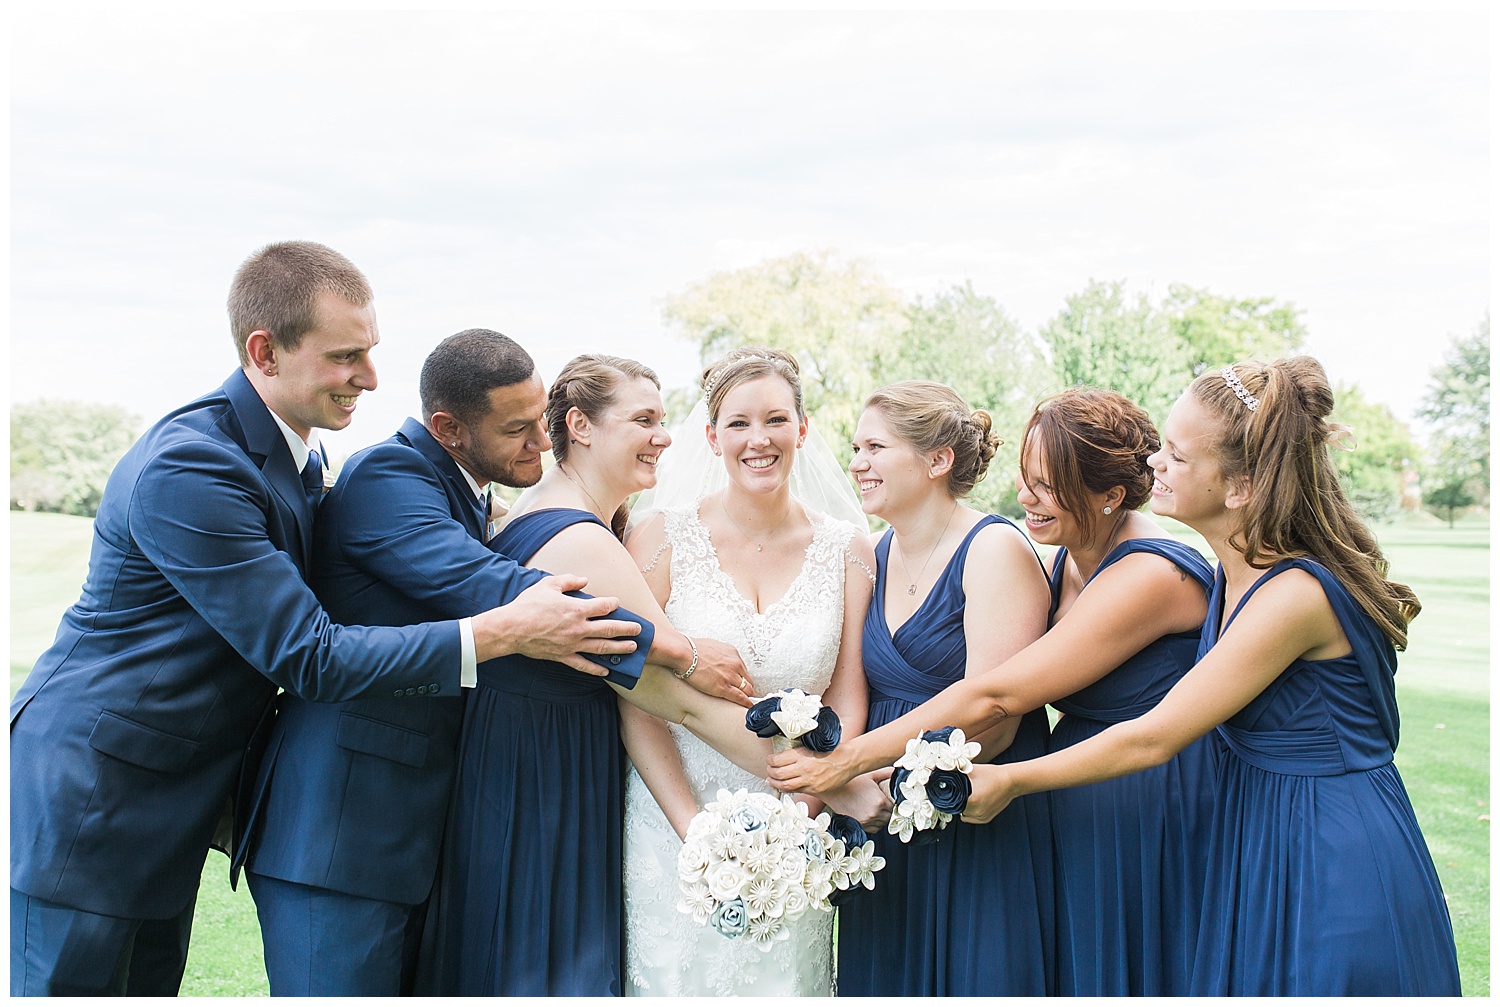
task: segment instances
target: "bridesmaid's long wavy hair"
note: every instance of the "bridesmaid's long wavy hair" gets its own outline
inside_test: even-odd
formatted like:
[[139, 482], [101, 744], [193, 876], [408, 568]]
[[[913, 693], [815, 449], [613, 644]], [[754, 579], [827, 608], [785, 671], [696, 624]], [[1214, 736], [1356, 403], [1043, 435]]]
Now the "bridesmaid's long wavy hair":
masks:
[[[615, 400], [621, 387], [626, 381], [645, 378], [660, 388], [660, 380], [652, 369], [635, 360], [606, 354], [583, 354], [569, 361], [555, 379], [549, 391], [545, 414], [555, 460], [560, 464], [567, 459], [570, 446], [567, 428], [567, 416], [570, 409], [576, 408], [591, 420], [597, 420]], [[622, 540], [629, 514], [628, 504], [622, 504], [611, 518], [611, 529]]]
[[[1295, 356], [1265, 364], [1251, 359], [1197, 377], [1188, 391], [1219, 420], [1220, 430], [1213, 447], [1225, 479], [1247, 478], [1250, 490], [1248, 505], [1241, 511], [1241, 524], [1229, 541], [1253, 568], [1266, 569], [1282, 558], [1312, 557], [1333, 572], [1398, 649], [1405, 649], [1408, 625], [1422, 607], [1411, 587], [1388, 579], [1389, 564], [1375, 539], [1347, 499], [1331, 457], [1330, 441], [1339, 431], [1327, 422], [1335, 401], [1323, 367], [1311, 356]], [[1247, 396], [1259, 401], [1253, 410], [1225, 377], [1232, 373]]]

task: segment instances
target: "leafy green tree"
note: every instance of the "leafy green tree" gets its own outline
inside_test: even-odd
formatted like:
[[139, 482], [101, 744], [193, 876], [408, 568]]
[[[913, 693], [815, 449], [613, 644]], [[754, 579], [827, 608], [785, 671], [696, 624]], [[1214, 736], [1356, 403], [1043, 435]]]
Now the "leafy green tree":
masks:
[[1451, 525], [1458, 510], [1476, 503], [1489, 506], [1490, 358], [1489, 318], [1487, 314], [1471, 334], [1455, 338], [1440, 366], [1432, 373], [1432, 382], [1417, 415], [1432, 424], [1430, 450], [1433, 460], [1423, 480], [1424, 501], [1445, 514]]
[[121, 407], [69, 401], [42, 401], [14, 406], [11, 415], [10, 451], [11, 509], [49, 511], [93, 517], [97, 511], [110, 471], [135, 439], [140, 420]]
[[1186, 377], [1190, 380], [1207, 371], [1244, 359], [1272, 360], [1294, 353], [1302, 348], [1307, 334], [1299, 310], [1289, 303], [1279, 303], [1270, 298], [1232, 299], [1175, 283], [1170, 286], [1161, 310], [1184, 355]]
[[1163, 314], [1154, 310], [1144, 295], [1127, 296], [1124, 283], [1091, 281], [1084, 290], [1067, 298], [1061, 312], [1044, 324], [1039, 335], [1050, 355], [1056, 390], [1082, 384], [1114, 389], [1139, 404], [1159, 423], [1185, 386], [1182, 345]]
[[1367, 520], [1378, 523], [1391, 520], [1401, 508], [1403, 488], [1408, 474], [1416, 470], [1420, 452], [1407, 426], [1384, 404], [1370, 402], [1356, 385], [1339, 386], [1335, 392], [1335, 409], [1329, 420], [1352, 427], [1352, 435], [1341, 439], [1345, 446], [1353, 446], [1354, 450], [1334, 450], [1334, 461], [1346, 493]]
[[760, 344], [786, 350], [797, 356], [802, 369], [805, 403], [831, 445], [846, 456], [861, 402], [880, 383], [875, 366], [883, 347], [892, 346], [906, 326], [902, 295], [868, 264], [858, 260], [841, 263], [831, 251], [815, 253], [801, 252], [741, 269], [716, 273], [665, 301], [665, 320], [696, 347], [705, 366], [737, 345]]
[[1423, 482], [1423, 504], [1441, 516], [1453, 527], [1458, 513], [1480, 501], [1474, 492], [1475, 481], [1473, 467], [1465, 458], [1451, 454], [1440, 454], [1436, 460], [1425, 470]]
[[1020, 438], [1030, 411], [1041, 395], [1047, 376], [1038, 347], [994, 299], [976, 293], [968, 282], [927, 298], [918, 298], [906, 309], [907, 324], [898, 341], [881, 353], [876, 374], [881, 384], [914, 378], [950, 384], [973, 408], [983, 408], [992, 414], [993, 429], [1005, 442], [991, 464], [987, 478], [977, 486], [970, 499], [976, 507], [1019, 516], [1014, 479]]

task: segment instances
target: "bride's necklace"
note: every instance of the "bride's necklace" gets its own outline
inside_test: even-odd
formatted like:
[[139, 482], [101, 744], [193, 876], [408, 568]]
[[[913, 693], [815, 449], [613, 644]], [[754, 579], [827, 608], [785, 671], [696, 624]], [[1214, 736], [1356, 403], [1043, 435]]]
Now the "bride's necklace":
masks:
[[610, 523], [609, 518], [606, 514], [604, 509], [581, 482], [573, 477], [560, 462], [557, 467], [567, 479], [580, 489], [591, 502], [595, 509], [595, 513], [607, 527]]
[[721, 499], [721, 508], [725, 516], [741, 535], [754, 546], [758, 553], [763, 552], [763, 543], [773, 538], [786, 522], [791, 513], [791, 503], [788, 501], [788, 507], [781, 520], [759, 541], [749, 533], [734, 519], [725, 503]]
[[[942, 531], [934, 543], [915, 578], [911, 577], [910, 573], [904, 558], [904, 547], [898, 557], [908, 581], [907, 595], [912, 596], [916, 595], [917, 583], [925, 572], [936, 550], [943, 540], [958, 509], [958, 505], [956, 502]], [[899, 538], [896, 543], [899, 545]]]

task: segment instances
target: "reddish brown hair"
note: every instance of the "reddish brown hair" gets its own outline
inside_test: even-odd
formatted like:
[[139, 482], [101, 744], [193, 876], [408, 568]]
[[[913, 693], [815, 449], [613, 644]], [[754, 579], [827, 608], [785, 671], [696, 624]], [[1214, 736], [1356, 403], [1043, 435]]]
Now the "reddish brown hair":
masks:
[[1024, 470], [1024, 445], [1034, 445], [1044, 462], [1053, 498], [1078, 522], [1088, 539], [1094, 536], [1100, 513], [1087, 504], [1087, 495], [1106, 493], [1118, 486], [1126, 491], [1121, 507], [1131, 510], [1139, 508], [1149, 497], [1154, 478], [1146, 459], [1161, 447], [1159, 433], [1146, 412], [1119, 392], [1091, 387], [1077, 387], [1043, 400], [1035, 408], [1023, 433], [1022, 480], [1030, 487], [1033, 477]]

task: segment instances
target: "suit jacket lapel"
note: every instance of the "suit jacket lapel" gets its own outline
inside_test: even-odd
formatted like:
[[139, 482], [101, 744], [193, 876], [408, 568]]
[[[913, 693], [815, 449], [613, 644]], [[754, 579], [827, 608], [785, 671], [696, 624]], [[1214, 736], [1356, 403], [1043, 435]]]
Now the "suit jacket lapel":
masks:
[[313, 509], [283, 434], [272, 417], [268, 408], [242, 371], [236, 370], [223, 386], [246, 438], [246, 451], [257, 461], [266, 480], [285, 505], [297, 530], [301, 548], [296, 557], [299, 566], [304, 572], [310, 568]]
[[432, 464], [454, 505], [453, 509], [460, 517], [471, 535], [483, 543], [485, 526], [488, 516], [482, 513], [482, 504], [476, 502], [472, 490], [456, 462], [422, 424], [413, 418], [407, 418], [397, 434]]

